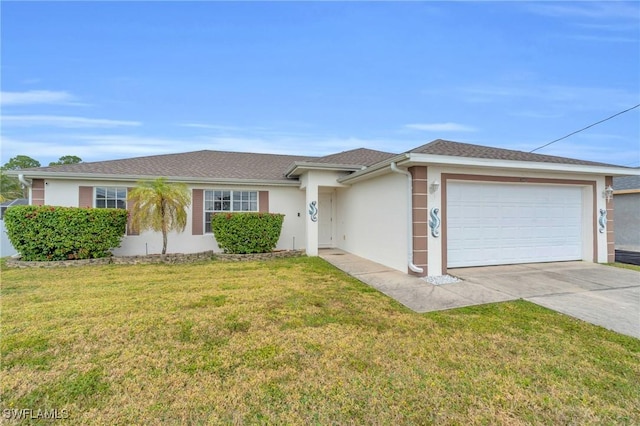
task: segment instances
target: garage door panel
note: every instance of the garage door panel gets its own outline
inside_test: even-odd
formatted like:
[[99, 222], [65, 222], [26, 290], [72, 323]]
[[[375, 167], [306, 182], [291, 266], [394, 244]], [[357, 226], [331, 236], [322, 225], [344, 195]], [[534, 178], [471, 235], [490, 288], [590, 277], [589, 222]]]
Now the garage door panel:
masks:
[[488, 183], [450, 182], [447, 188], [447, 267], [492, 265], [572, 260], [582, 259], [582, 191], [580, 187], [572, 186]]

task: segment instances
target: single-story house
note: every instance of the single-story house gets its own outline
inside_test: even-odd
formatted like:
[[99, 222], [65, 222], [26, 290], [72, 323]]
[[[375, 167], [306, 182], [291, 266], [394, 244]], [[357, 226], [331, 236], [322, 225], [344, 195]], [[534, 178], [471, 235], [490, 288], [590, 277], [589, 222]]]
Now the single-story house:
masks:
[[[620, 250], [640, 252], [640, 175], [632, 176], [614, 177], [613, 182], [613, 199], [616, 212], [616, 233], [615, 248]], [[635, 169], [640, 172], [640, 167]]]
[[[638, 175], [638, 170], [614, 165], [440, 140], [398, 154], [361, 148], [320, 157], [213, 151], [201, 151], [19, 170], [20, 180], [29, 187], [29, 203], [34, 204], [111, 208], [127, 208], [127, 192], [140, 180], [164, 176], [170, 181], [186, 183], [192, 193], [192, 203], [188, 212], [189, 225], [184, 233], [169, 236], [169, 252], [196, 252], [218, 249], [210, 227], [210, 216], [217, 212], [242, 211], [261, 211], [285, 214], [285, 219], [277, 249], [305, 249], [308, 256], [316, 256], [319, 249], [332, 247], [341, 249], [404, 272], [421, 276], [446, 274], [448, 268], [472, 266], [579, 260], [591, 262], [610, 262], [614, 260], [613, 207], [610, 194], [613, 176]], [[115, 254], [130, 255], [160, 252], [160, 236], [146, 231], [139, 235], [127, 234]]]

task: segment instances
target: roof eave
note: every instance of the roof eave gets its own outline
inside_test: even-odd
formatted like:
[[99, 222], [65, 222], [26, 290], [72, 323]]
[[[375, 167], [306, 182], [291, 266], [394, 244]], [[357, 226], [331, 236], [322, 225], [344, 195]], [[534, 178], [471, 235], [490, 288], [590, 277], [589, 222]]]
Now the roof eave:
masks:
[[416, 165], [422, 165], [426, 164], [475, 167], [498, 169], [512, 169], [532, 171], [545, 171], [563, 173], [575, 173], [614, 176], [640, 175], [640, 171], [636, 169], [619, 166], [576, 164], [526, 161], [510, 160], [503, 160], [483, 158], [435, 155], [427, 154], [411, 153], [407, 160], [398, 165], [409, 167]]
[[[6, 174], [16, 176], [23, 173], [26, 178], [33, 179], [49, 179], [72, 180], [85, 180], [127, 182], [132, 182], [153, 179], [157, 176], [143, 175], [133, 175], [86, 173], [70, 173], [35, 171], [30, 172], [25, 170], [16, 170]], [[298, 187], [300, 184], [298, 179], [292, 178], [287, 180], [267, 179], [248, 179], [226, 178], [202, 177], [174, 176], [164, 176], [168, 181], [192, 184], [213, 184], [238, 185], [288, 186]]]
[[419, 165], [440, 165], [502, 169], [520, 170], [544, 172], [544, 171], [562, 173], [576, 173], [597, 175], [618, 176], [640, 175], [640, 170], [621, 166], [607, 166], [555, 163], [489, 159], [470, 157], [448, 156], [414, 153], [404, 153], [375, 164], [365, 169], [341, 178], [337, 181], [344, 184], [350, 184], [377, 176], [387, 172], [387, 167], [394, 162], [399, 166], [408, 167]]
[[353, 164], [322, 163], [308, 162], [295, 162], [283, 173], [287, 177], [297, 177], [303, 172], [311, 170], [334, 171], [341, 171], [352, 172], [362, 170], [365, 166]]

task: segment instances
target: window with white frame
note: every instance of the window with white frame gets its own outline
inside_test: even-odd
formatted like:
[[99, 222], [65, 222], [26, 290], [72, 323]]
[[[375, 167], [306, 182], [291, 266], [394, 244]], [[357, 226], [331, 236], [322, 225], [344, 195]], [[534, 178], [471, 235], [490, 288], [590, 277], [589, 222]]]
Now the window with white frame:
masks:
[[214, 213], [221, 212], [253, 212], [258, 211], [258, 191], [242, 191], [220, 190], [206, 190], [204, 193], [204, 208], [205, 232], [211, 233], [211, 218]]
[[123, 187], [95, 187], [95, 208], [119, 208], [126, 209], [127, 188]]

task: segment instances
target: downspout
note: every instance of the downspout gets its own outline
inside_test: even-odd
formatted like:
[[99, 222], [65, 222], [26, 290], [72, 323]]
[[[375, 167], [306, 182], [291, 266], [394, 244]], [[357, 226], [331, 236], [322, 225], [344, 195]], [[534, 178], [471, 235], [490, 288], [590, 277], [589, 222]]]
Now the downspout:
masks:
[[31, 187], [31, 182], [27, 181], [24, 177], [24, 174], [18, 174], [18, 179], [21, 184], [25, 187]]
[[391, 171], [407, 176], [407, 194], [408, 198], [407, 221], [408, 249], [408, 267], [412, 272], [420, 274], [424, 272], [423, 268], [416, 266], [413, 262], [413, 218], [412, 213], [413, 209], [412, 204], [412, 198], [413, 194], [412, 189], [412, 177], [410, 172], [398, 168], [395, 162], [390, 163]]
[[[18, 179], [21, 184], [23, 188], [29, 188], [32, 186], [32, 182], [29, 181], [25, 179], [24, 174], [18, 174]], [[29, 204], [31, 204], [31, 197], [30, 190], [28, 196], [29, 200]], [[23, 195], [24, 197], [24, 192]]]

